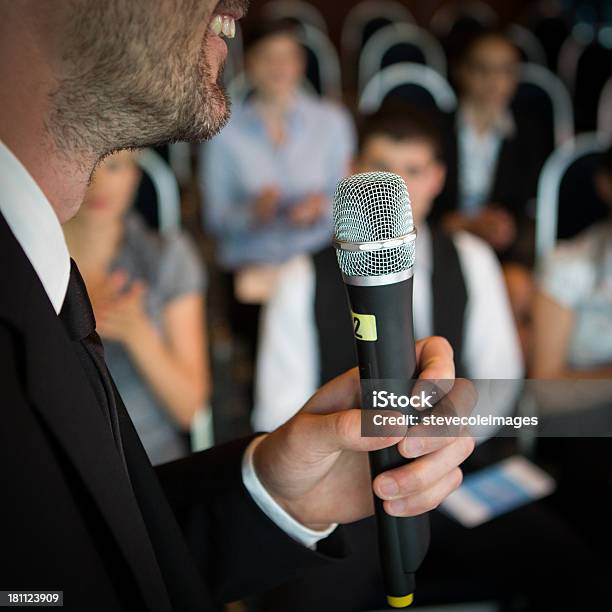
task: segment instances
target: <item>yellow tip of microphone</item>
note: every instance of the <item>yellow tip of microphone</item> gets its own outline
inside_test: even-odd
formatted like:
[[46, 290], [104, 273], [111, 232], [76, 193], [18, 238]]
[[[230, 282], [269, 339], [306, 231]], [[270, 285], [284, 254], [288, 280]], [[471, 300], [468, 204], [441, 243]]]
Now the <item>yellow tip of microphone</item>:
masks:
[[387, 601], [389, 605], [394, 608], [402, 608], [410, 606], [413, 602], [414, 594], [412, 593], [405, 596], [399, 597], [387, 596]]

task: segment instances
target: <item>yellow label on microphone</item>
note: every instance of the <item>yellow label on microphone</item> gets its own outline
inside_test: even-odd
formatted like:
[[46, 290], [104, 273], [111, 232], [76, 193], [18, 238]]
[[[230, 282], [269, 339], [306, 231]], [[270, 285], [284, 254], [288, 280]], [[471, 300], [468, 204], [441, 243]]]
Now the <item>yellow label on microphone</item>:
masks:
[[352, 319], [353, 320], [354, 334], [356, 339], [364, 341], [377, 341], [377, 336], [376, 319], [374, 315], [368, 314], [358, 314], [351, 311]]

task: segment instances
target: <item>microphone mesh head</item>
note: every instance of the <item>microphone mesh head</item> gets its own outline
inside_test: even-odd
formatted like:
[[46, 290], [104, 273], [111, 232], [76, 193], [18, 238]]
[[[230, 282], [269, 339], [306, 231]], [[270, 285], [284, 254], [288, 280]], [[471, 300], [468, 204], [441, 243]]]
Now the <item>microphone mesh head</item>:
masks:
[[[351, 242], [367, 242], [397, 238], [408, 234], [414, 230], [412, 212], [406, 185], [400, 176], [387, 172], [370, 172], [353, 175], [342, 180], [338, 185], [334, 197], [333, 214], [336, 240]], [[369, 251], [352, 251], [336, 249], [340, 269], [347, 276], [378, 276], [401, 272], [413, 267], [415, 259], [415, 240], [394, 248]]]

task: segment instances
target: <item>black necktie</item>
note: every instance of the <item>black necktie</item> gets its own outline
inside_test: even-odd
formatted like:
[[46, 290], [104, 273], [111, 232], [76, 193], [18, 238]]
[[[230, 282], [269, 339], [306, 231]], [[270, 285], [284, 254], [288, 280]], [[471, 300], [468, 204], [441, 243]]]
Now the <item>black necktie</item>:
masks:
[[96, 325], [93, 311], [84, 282], [75, 262], [71, 258], [71, 266], [70, 277], [66, 297], [59, 315], [75, 348], [77, 354], [113, 436], [118, 452], [127, 471], [124, 453], [122, 445], [113, 384], [104, 359], [104, 349], [99, 336], [95, 330]]

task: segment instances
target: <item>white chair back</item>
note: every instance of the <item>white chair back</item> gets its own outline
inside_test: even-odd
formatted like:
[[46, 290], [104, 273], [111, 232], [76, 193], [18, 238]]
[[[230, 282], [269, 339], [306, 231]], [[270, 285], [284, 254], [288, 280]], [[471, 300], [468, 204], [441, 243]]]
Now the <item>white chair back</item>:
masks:
[[511, 24], [507, 29], [508, 36], [512, 42], [518, 49], [524, 53], [527, 62], [543, 66], [547, 66], [547, 61], [546, 52], [542, 44], [532, 31], [518, 24]]
[[607, 81], [602, 89], [598, 104], [597, 126], [599, 131], [611, 137], [612, 137], [612, 77], [607, 80]]
[[560, 187], [563, 177], [570, 166], [577, 160], [586, 155], [604, 151], [609, 145], [610, 139], [600, 133], [583, 133], [566, 142], [551, 154], [544, 165], [538, 183], [536, 211], [536, 260], [540, 260], [548, 254], [554, 247], [557, 241], [558, 215]]
[[573, 108], [570, 95], [561, 79], [545, 67], [537, 64], [525, 63], [521, 65], [520, 82], [535, 86], [547, 94], [551, 102], [553, 110], [554, 138], [555, 146], [559, 146], [574, 136]]
[[426, 30], [412, 23], [393, 23], [378, 30], [365, 44], [360, 54], [359, 67], [359, 91], [362, 91], [371, 78], [381, 69], [384, 56], [393, 46], [404, 43], [412, 45], [420, 50], [423, 55], [426, 64], [444, 76], [446, 75], [446, 60], [443, 48], [437, 40]]
[[311, 50], [317, 59], [321, 88], [321, 95], [332, 98], [342, 100], [342, 90], [340, 61], [335, 47], [327, 35], [316, 27], [304, 24], [301, 39], [302, 44]]
[[364, 0], [354, 6], [345, 17], [341, 34], [341, 48], [343, 59], [349, 61], [355, 60], [359, 54], [362, 36], [367, 24], [378, 18], [384, 18], [392, 22], [415, 22], [414, 18], [405, 5], [395, 0]]
[[159, 230], [161, 234], [172, 232], [179, 228], [181, 224], [180, 195], [179, 185], [171, 168], [161, 156], [152, 149], [144, 149], [137, 157], [137, 163], [151, 181], [155, 190], [158, 210]]
[[383, 69], [373, 76], [364, 88], [359, 100], [358, 108], [360, 113], [369, 114], [377, 111], [388, 94], [396, 88], [405, 85], [414, 85], [425, 89], [431, 96], [440, 110], [447, 113], [453, 112], [457, 105], [457, 98], [452, 88], [446, 79], [436, 71], [425, 65], [405, 62], [392, 65]]

